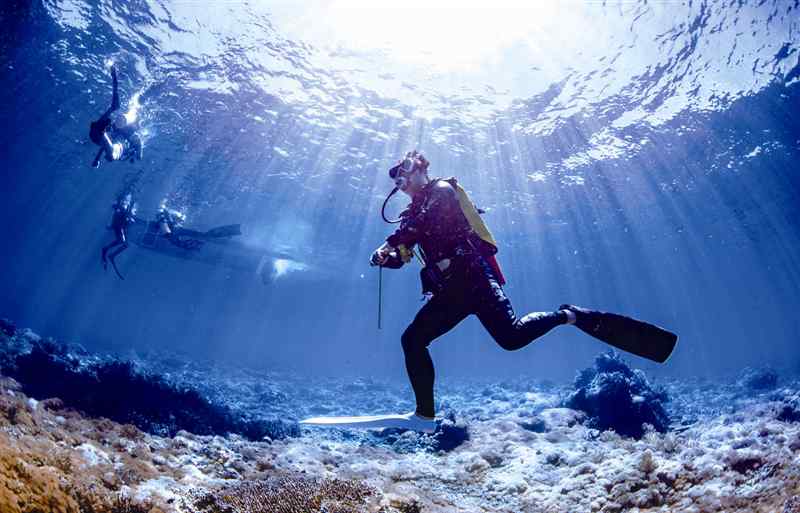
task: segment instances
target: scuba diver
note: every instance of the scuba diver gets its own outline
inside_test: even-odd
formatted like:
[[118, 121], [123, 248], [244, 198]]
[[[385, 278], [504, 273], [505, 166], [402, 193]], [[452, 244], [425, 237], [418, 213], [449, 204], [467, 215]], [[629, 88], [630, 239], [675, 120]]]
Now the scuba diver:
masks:
[[182, 226], [186, 219], [186, 215], [179, 211], [167, 207], [165, 203], [162, 203], [160, 209], [156, 215], [156, 222], [158, 226], [160, 234], [167, 238], [170, 242], [176, 246], [186, 250], [191, 250], [198, 249], [203, 245], [203, 241], [197, 239], [182, 237], [180, 233]]
[[120, 107], [116, 67], [112, 63], [111, 67], [112, 85], [112, 99], [111, 106], [104, 112], [100, 118], [90, 124], [89, 136], [92, 142], [100, 146], [95, 158], [92, 163], [92, 167], [97, 168], [100, 164], [101, 158], [104, 154], [107, 161], [122, 160], [128, 160], [132, 163], [136, 160], [141, 160], [143, 153], [143, 143], [133, 124], [129, 122], [124, 114], [118, 113], [112, 121], [112, 116]]
[[[396, 186], [383, 203], [382, 215], [385, 221], [399, 223], [399, 227], [371, 254], [370, 265], [397, 269], [417, 257], [424, 266], [421, 273], [423, 293], [429, 298], [401, 336], [406, 368], [416, 400], [416, 411], [402, 415], [403, 427], [431, 433], [435, 427], [434, 386], [434, 367], [428, 348], [431, 342], [451, 330], [469, 315], [474, 314], [501, 348], [509, 351], [521, 349], [559, 325], [574, 325], [583, 331], [618, 348], [661, 363], [669, 357], [677, 341], [677, 336], [656, 326], [624, 316], [591, 310], [566, 304], [551, 312], [533, 312], [518, 318], [503, 288], [505, 280], [495, 257], [498, 246], [482, 219], [478, 210], [455, 179], [428, 178], [429, 163], [422, 154], [412, 151], [388, 171]], [[410, 196], [411, 202], [397, 220], [388, 220], [384, 214], [387, 201], [399, 190]]]
[[[113, 211], [111, 223], [107, 228], [114, 231], [115, 240], [102, 248], [101, 258], [104, 270], [106, 270], [108, 265], [108, 261], [110, 261], [115, 272], [120, 279], [124, 280], [116, 265], [115, 260], [117, 256], [128, 248], [127, 237], [127, 227], [136, 221], [136, 206], [131, 193], [127, 193], [118, 197], [116, 202], [112, 206]], [[109, 254], [108, 251], [117, 246], [119, 247]]]

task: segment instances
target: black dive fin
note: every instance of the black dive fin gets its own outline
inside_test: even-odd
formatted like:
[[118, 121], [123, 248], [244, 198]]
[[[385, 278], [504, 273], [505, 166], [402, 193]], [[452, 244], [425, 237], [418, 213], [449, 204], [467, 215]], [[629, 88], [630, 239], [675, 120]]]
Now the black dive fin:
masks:
[[660, 363], [664, 363], [672, 353], [676, 345], [679, 336], [653, 324], [617, 314], [581, 309], [568, 304], [563, 306], [576, 312], [576, 326], [586, 333], [606, 343], [623, 351]]
[[234, 224], [232, 225], [227, 225], [214, 228], [207, 231], [203, 234], [207, 237], [215, 238], [237, 236], [242, 235], [241, 228], [241, 224]]

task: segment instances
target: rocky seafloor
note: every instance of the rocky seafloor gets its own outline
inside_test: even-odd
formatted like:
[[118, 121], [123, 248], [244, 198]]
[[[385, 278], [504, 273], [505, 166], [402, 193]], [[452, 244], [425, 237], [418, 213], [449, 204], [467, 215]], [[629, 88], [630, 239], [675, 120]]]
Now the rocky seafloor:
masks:
[[395, 430], [371, 432], [301, 428], [295, 421], [307, 416], [409, 411], [409, 386], [375, 379], [313, 378], [198, 362], [175, 354], [154, 353], [125, 357], [92, 354], [79, 346], [63, 344], [0, 320], [0, 511], [4, 513], [73, 512], [93, 513], [186, 512], [214, 513], [293, 512], [599, 512], [644, 511], [692, 512], [737, 511], [800, 513], [800, 378], [763, 369], [747, 370], [726, 382], [696, 380], [653, 383], [615, 354], [602, 354], [571, 383], [553, 384], [522, 376], [500, 382], [487, 380], [443, 380], [437, 385], [442, 421], [433, 436]]

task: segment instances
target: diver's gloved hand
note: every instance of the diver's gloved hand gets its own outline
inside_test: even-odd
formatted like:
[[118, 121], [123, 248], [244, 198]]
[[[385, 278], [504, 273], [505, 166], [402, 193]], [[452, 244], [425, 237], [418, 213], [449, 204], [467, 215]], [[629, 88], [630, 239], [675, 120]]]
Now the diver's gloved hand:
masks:
[[119, 160], [121, 157], [123, 153], [124, 148], [122, 144], [120, 143], [113, 143], [112, 146], [112, 160]]
[[372, 255], [370, 259], [370, 266], [381, 266], [385, 264], [394, 248], [385, 243], [375, 250]]

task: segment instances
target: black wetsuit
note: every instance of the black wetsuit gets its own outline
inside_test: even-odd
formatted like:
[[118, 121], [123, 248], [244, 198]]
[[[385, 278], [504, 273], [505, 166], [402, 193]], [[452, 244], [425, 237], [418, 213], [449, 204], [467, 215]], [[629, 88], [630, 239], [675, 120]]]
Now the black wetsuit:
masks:
[[[428, 266], [423, 271], [423, 290], [433, 294], [421, 309], [401, 337], [406, 367], [416, 398], [418, 414], [430, 417], [435, 416], [433, 388], [435, 373], [428, 347], [433, 340], [446, 333], [468, 316], [474, 314], [498, 344], [505, 350], [518, 350], [568, 320], [564, 312], [546, 312], [530, 313], [521, 318], [517, 317], [497, 275], [486, 258], [495, 252], [495, 248], [484, 242], [474, 232], [460, 207], [456, 190], [446, 180], [433, 180], [413, 198], [411, 205], [401, 214], [401, 226], [386, 240], [393, 248], [403, 245], [410, 249], [416, 244], [422, 251]], [[385, 262], [384, 267], [397, 268], [404, 264], [397, 255]], [[443, 271], [433, 267], [442, 259], [450, 259], [450, 265]]]
[[91, 123], [89, 134], [90, 140], [101, 147], [92, 164], [94, 168], [99, 165], [101, 156], [105, 154], [106, 160], [113, 161], [113, 145], [115, 140], [126, 139], [132, 151], [124, 153], [120, 158], [124, 159], [128, 158], [132, 162], [136, 159], [141, 160], [143, 151], [143, 143], [134, 126], [117, 127], [111, 120], [111, 116], [120, 106], [116, 69], [112, 66], [111, 70], [112, 78], [112, 101], [110, 107], [103, 113], [99, 119]]
[[[131, 202], [127, 207], [118, 202], [113, 205], [113, 211], [111, 223], [109, 227], [114, 233], [116, 239], [103, 248], [101, 254], [102, 261], [105, 269], [108, 260], [110, 260], [115, 271], [120, 279], [124, 279], [116, 266], [115, 259], [117, 256], [128, 248], [127, 237], [127, 227], [136, 221], [133, 212], [133, 203]], [[119, 245], [119, 247], [109, 254], [109, 250]]]

